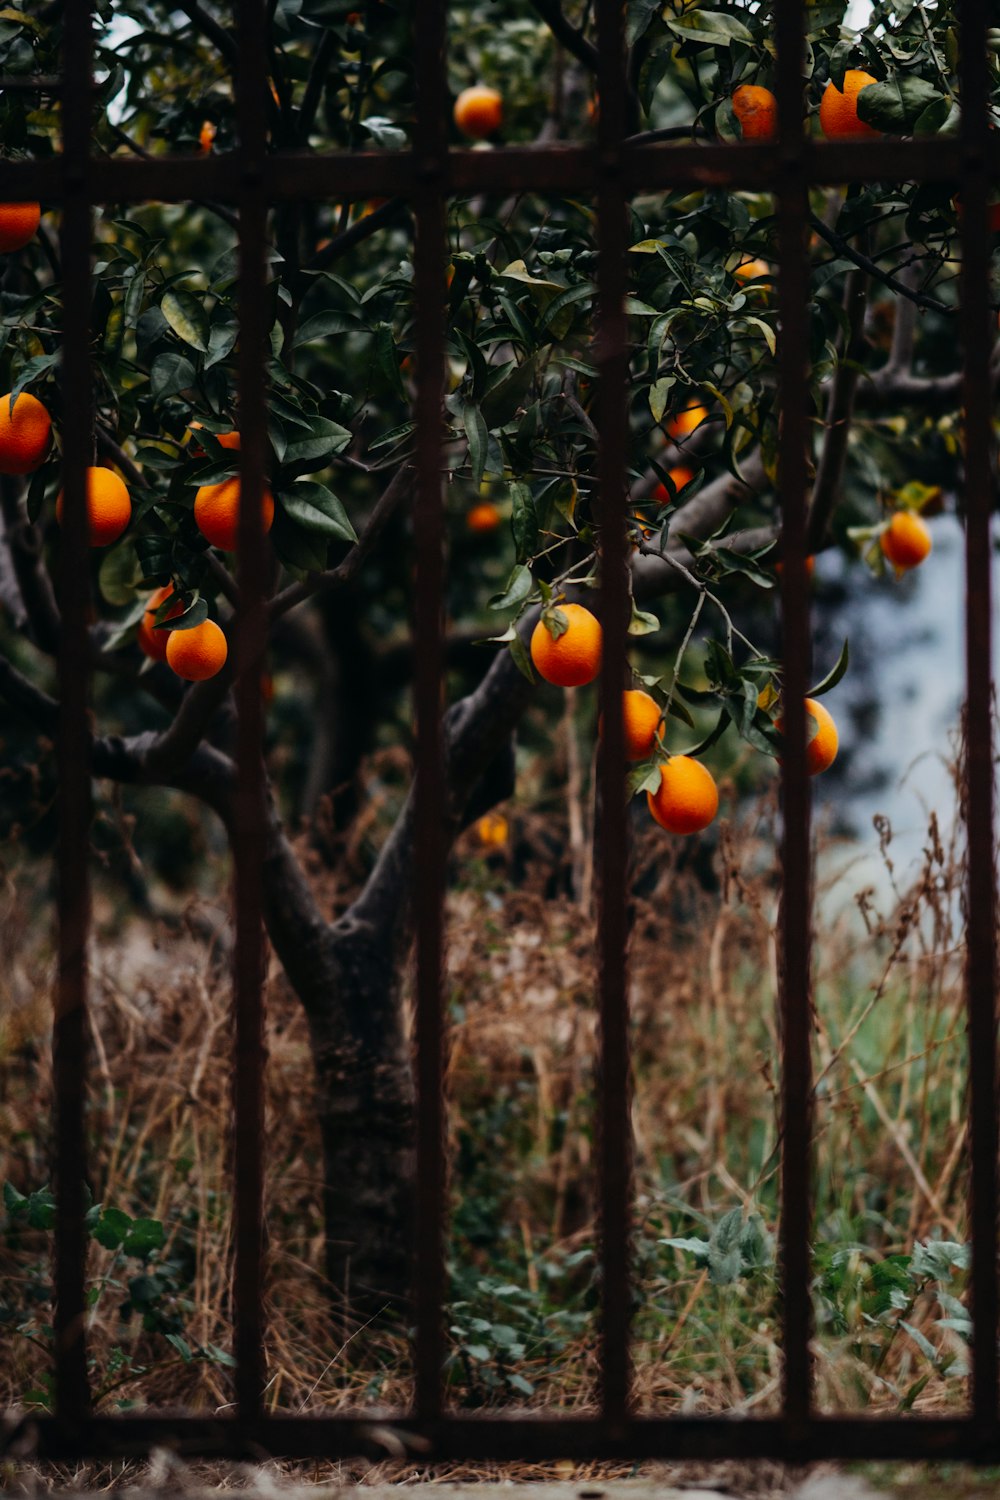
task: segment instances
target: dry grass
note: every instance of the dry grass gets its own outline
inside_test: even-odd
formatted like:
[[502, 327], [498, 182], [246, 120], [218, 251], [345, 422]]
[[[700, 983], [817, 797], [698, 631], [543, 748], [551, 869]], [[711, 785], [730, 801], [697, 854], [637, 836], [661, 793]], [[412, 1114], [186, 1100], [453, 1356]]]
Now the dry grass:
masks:
[[[477, 1316], [487, 1329], [458, 1336], [450, 1380], [454, 1402], [584, 1410], [594, 1401], [595, 1355], [593, 1108], [596, 1035], [591, 912], [570, 895], [572, 853], [552, 855], [552, 818], [513, 809], [509, 849], [487, 855], [466, 835], [450, 906], [451, 1046], [448, 1073], [455, 1215], [452, 1254], [455, 1327]], [[767, 801], [722, 835], [710, 869], [692, 858], [697, 846], [644, 830], [636, 838], [630, 995], [634, 1027], [637, 1256], [636, 1397], [642, 1410], [768, 1410], [776, 1404], [780, 1368], [775, 1270], [766, 1264], [721, 1284], [689, 1253], [661, 1241], [707, 1236], [729, 1209], [760, 1214], [768, 1233], [777, 1225], [778, 1181], [774, 809]], [[903, 1316], [943, 1354], [935, 1364], [908, 1333], [872, 1317], [872, 1269], [932, 1235], [965, 1236], [964, 1071], [959, 849], [943, 846], [932, 823], [923, 864], [912, 881], [842, 900], [829, 874], [820, 883], [816, 978], [816, 1223], [819, 1396], [827, 1408], [958, 1409], [964, 1384], [945, 1366], [961, 1340], [945, 1327], [933, 1288], [921, 1290]], [[95, 1200], [163, 1221], [178, 1285], [164, 1303], [190, 1347], [229, 1349], [228, 990], [224, 958], [193, 933], [163, 935], [160, 960], [123, 959], [120, 932], [94, 952], [92, 1164]], [[372, 1327], [341, 1348], [327, 1318], [323, 1281], [319, 1143], [311, 1109], [312, 1078], [304, 1019], [277, 972], [269, 983], [268, 1407], [292, 1412], [405, 1406], [411, 1388], [407, 1345], [398, 1327]], [[48, 1180], [47, 953], [12, 885], [4, 892], [0, 1051], [0, 1175], [27, 1193]], [[211, 1357], [187, 1360], [158, 1333], [118, 1315], [135, 1262], [95, 1245], [89, 1275], [99, 1293], [88, 1318], [95, 1387], [104, 1411], [124, 1402], [217, 1412], [231, 1401], [228, 1368]], [[0, 1403], [15, 1407], [42, 1384], [48, 1349], [36, 1325], [33, 1337], [12, 1336], [0, 1375]], [[24, 1234], [5, 1264], [0, 1297], [23, 1312], [29, 1287], [43, 1280], [47, 1235]], [[497, 1326], [513, 1328], [519, 1352], [505, 1357]], [[823, 871], [837, 864], [837, 849], [826, 847]]]

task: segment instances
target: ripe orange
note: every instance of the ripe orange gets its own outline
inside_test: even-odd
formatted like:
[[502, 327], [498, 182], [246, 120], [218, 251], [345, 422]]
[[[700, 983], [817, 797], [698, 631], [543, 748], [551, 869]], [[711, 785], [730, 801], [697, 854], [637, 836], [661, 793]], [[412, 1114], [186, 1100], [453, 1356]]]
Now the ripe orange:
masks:
[[487, 847], [501, 847], [507, 842], [509, 829], [507, 820], [503, 815], [496, 812], [491, 812], [486, 814], [477, 821], [476, 828], [481, 844]]
[[199, 134], [199, 145], [201, 153], [205, 155], [210, 154], [217, 131], [216, 126], [211, 121], [205, 120], [202, 125]]
[[500, 526], [502, 516], [497, 506], [490, 502], [483, 502], [477, 504], [470, 509], [466, 517], [466, 524], [469, 531], [475, 533], [486, 533], [494, 531]]
[[[211, 544], [225, 551], [236, 551], [241, 487], [239, 477], [232, 477], [217, 484], [202, 486], [197, 492], [194, 505], [194, 516], [199, 529]], [[266, 534], [273, 524], [275, 508], [273, 497], [265, 485], [262, 498], [263, 529]]]
[[24, 475], [35, 471], [43, 462], [49, 447], [51, 434], [51, 419], [45, 406], [30, 393], [22, 392], [13, 404], [13, 413], [9, 394], [0, 397], [0, 473], [11, 475]]
[[[239, 431], [233, 430], [228, 432], [212, 434], [216, 442], [225, 449], [239, 451], [241, 446]], [[198, 421], [194, 421], [189, 424], [189, 431], [203, 430], [203, 424]], [[204, 455], [204, 450], [199, 446], [191, 448], [192, 456]]]
[[493, 134], [501, 126], [503, 115], [503, 101], [499, 91], [480, 84], [463, 90], [456, 99], [453, 113], [456, 126], [466, 135], [473, 139], [484, 139]]
[[857, 96], [862, 90], [878, 81], [872, 74], [857, 69], [847, 69], [843, 82], [843, 91], [837, 89], [832, 80], [827, 85], [820, 102], [819, 117], [821, 128], [828, 139], [837, 139], [878, 136], [879, 132], [858, 117]]
[[[155, 618], [158, 608], [173, 592], [173, 585], [167, 585], [151, 595], [137, 630], [137, 643], [144, 654], [151, 659], [157, 661], [165, 661], [168, 641], [171, 632], [155, 626]], [[183, 611], [183, 604], [179, 600], [168, 613], [167, 618], [174, 618]]]
[[543, 618], [538, 621], [531, 636], [530, 652], [534, 666], [544, 680], [555, 685], [567, 687], [586, 685], [596, 677], [600, 669], [602, 648], [602, 629], [596, 617], [582, 605], [562, 602], [558, 607], [567, 620], [567, 628], [557, 639], [553, 638]]
[[716, 816], [719, 803], [718, 790], [712, 775], [701, 762], [685, 755], [674, 755], [661, 768], [661, 782], [657, 792], [647, 792], [647, 802], [653, 818], [669, 832], [685, 835], [700, 831], [708, 826]]
[[7, 253], [20, 249], [32, 239], [38, 230], [41, 214], [39, 202], [28, 203], [0, 203], [0, 253]]
[[921, 517], [910, 511], [901, 510], [893, 513], [886, 530], [882, 532], [879, 539], [882, 552], [899, 574], [917, 566], [925, 560], [932, 548], [932, 538], [928, 527]]
[[646, 760], [653, 752], [656, 742], [662, 739], [663, 729], [660, 706], [652, 696], [642, 690], [633, 689], [623, 692], [623, 716], [626, 756], [629, 761]]
[[773, 92], [759, 85], [746, 84], [738, 86], [731, 97], [733, 111], [740, 124], [743, 138], [749, 140], [770, 140], [775, 138], [777, 131], [777, 102]]
[[[102, 547], [111, 544], [124, 532], [131, 518], [131, 503], [128, 489], [120, 477], [112, 470], [102, 467], [92, 467], [87, 470], [87, 509], [90, 547]], [[63, 491], [59, 492], [56, 504], [57, 519], [62, 525], [63, 515]]]
[[[734, 268], [732, 274], [741, 284], [757, 280], [771, 274], [771, 267], [766, 261], [760, 258], [752, 258], [748, 257]], [[770, 290], [766, 284], [761, 283], [755, 290]]]
[[[816, 722], [815, 734], [807, 716], [807, 736], [806, 763], [808, 775], [816, 775], [826, 770], [834, 761], [838, 752], [839, 738], [835, 722], [827, 709], [815, 699], [807, 698], [805, 702], [806, 711]], [[775, 722], [780, 733], [784, 731], [784, 718], [780, 717]]]
[[[668, 474], [678, 493], [691, 483], [694, 477], [694, 471], [686, 466], [678, 465], [669, 469]], [[659, 482], [653, 492], [652, 498], [662, 505], [670, 503], [673, 498], [664, 482]]]
[[168, 636], [166, 650], [167, 663], [177, 675], [188, 681], [203, 681], [215, 676], [225, 664], [229, 652], [225, 634], [214, 621], [207, 620], [189, 630], [173, 630]]
[[692, 433], [708, 418], [708, 411], [703, 405], [696, 401], [691, 401], [686, 406], [669, 418], [666, 424], [666, 431], [669, 437], [676, 442], [682, 441]]

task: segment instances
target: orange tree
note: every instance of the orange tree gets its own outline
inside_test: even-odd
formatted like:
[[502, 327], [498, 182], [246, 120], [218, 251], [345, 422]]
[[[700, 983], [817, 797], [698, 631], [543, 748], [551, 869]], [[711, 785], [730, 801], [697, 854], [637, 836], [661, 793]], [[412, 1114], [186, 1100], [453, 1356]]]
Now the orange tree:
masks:
[[[345, 908], [332, 918], [313, 890], [294, 831], [304, 817], [314, 849], [358, 811], [361, 758], [390, 734], [408, 737], [413, 230], [405, 200], [282, 204], [270, 216], [269, 488], [264, 511], [274, 565], [268, 613], [273, 667], [287, 685], [275, 705], [265, 873], [268, 934], [312, 1027], [325, 1155], [330, 1279], [359, 1298], [403, 1291], [413, 1088], [400, 998], [414, 870], [412, 797], [406, 795]], [[628, 702], [631, 790], [671, 835], [704, 827], [718, 803], [707, 762], [725, 765], [740, 737], [764, 758], [780, 750], [781, 673], [773, 658], [773, 590], [781, 549], [778, 495], [773, 205], [767, 195], [709, 189], [636, 198], [630, 210], [632, 626], [636, 697]], [[94, 615], [89, 634], [98, 720], [92, 770], [102, 780], [190, 793], [232, 828], [234, 775], [227, 634], [235, 592], [231, 543], [239, 498], [235, 217], [224, 203], [109, 205], [95, 216], [92, 328], [95, 468], [91, 525]], [[596, 555], [593, 315], [596, 265], [594, 210], [586, 200], [478, 197], [451, 204], [444, 490], [450, 528], [446, 830], [450, 837], [513, 790], [513, 733], [530, 703], [559, 704], [551, 683], [587, 683], [597, 672]], [[957, 204], [947, 187], [884, 183], [816, 195], [812, 205], [810, 338], [813, 435], [810, 549], [841, 545], [875, 568], [912, 566], [927, 552], [918, 511], [956, 487], [961, 451], [955, 338]], [[59, 548], [61, 291], [56, 215], [0, 207], [3, 272], [0, 585], [6, 612], [0, 690], [9, 710], [9, 758], [33, 759], [28, 727], [48, 736], [56, 722], [49, 665], [60, 631], [52, 568]], [[411, 51], [406, 10], [380, 0], [279, 0], [269, 8], [270, 89], [262, 99], [271, 148], [404, 150], [412, 123]], [[227, 151], [234, 143], [232, 12], [220, 3], [100, 3], [93, 150], [120, 155]], [[594, 131], [596, 42], [590, 7], [571, 0], [474, 0], [450, 8], [455, 141], [586, 137]], [[774, 130], [770, 5], [630, 0], [627, 10], [629, 104], [634, 132], [650, 139], [764, 139]], [[876, 3], [863, 35], [843, 30], [843, 2], [809, 6], [808, 129], [842, 134], [952, 131], [957, 118], [952, 4]], [[0, 94], [1, 135], [8, 154], [44, 157], [56, 150], [57, 104], [44, 79], [58, 68], [60, 5], [0, 15], [0, 70], [16, 84]], [[819, 707], [810, 714], [822, 768], [836, 751], [836, 729]], [[826, 662], [828, 688], [845, 668]]]

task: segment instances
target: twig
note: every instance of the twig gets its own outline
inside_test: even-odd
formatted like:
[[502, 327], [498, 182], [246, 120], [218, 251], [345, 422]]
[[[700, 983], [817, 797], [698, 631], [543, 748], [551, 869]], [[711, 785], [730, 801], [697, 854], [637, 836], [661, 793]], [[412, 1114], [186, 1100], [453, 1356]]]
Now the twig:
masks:
[[401, 215], [408, 208], [407, 199], [397, 197], [364, 216], [349, 228], [335, 235], [313, 258], [305, 270], [310, 271], [322, 270], [356, 245], [362, 242]]
[[806, 544], [808, 552], [814, 552], [824, 539], [840, 493], [859, 374], [859, 363], [864, 344], [863, 326], [870, 280], [864, 272], [856, 269], [847, 275], [844, 292], [844, 305], [847, 323], [841, 357], [832, 381], [828, 400], [824, 441], [810, 501]]
[[936, 299], [907, 286], [896, 277], [882, 269], [875, 261], [852, 246], [849, 241], [832, 229], [816, 214], [810, 213], [809, 218], [810, 226], [840, 255], [901, 296], [913, 302], [916, 306], [952, 317], [958, 313], [958, 306], [950, 306]]
[[556, 39], [579, 61], [596, 75], [599, 65], [599, 55], [597, 49], [568, 19], [563, 12], [557, 0], [531, 0], [532, 6], [546, 23]]

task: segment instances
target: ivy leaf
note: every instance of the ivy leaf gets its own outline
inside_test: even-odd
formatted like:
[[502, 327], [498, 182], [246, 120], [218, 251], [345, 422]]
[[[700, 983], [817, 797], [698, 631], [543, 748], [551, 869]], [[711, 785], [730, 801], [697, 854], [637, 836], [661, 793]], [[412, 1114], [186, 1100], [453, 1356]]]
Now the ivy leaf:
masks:
[[126, 1254], [144, 1259], [155, 1250], [162, 1248], [165, 1242], [165, 1234], [163, 1225], [158, 1219], [140, 1218], [133, 1221], [130, 1229], [124, 1241], [123, 1248]]
[[301, 481], [292, 486], [279, 492], [278, 499], [288, 515], [300, 525], [309, 530], [330, 538], [352, 543], [357, 542], [357, 535], [340, 500], [326, 487], [315, 482]]
[[101, 1214], [98, 1221], [91, 1231], [94, 1239], [105, 1248], [115, 1250], [121, 1245], [132, 1228], [133, 1224], [131, 1217], [119, 1209], [107, 1208]]
[[172, 330], [183, 342], [203, 353], [208, 353], [210, 334], [209, 319], [201, 302], [190, 293], [169, 289], [162, 297], [160, 307], [164, 317]]

